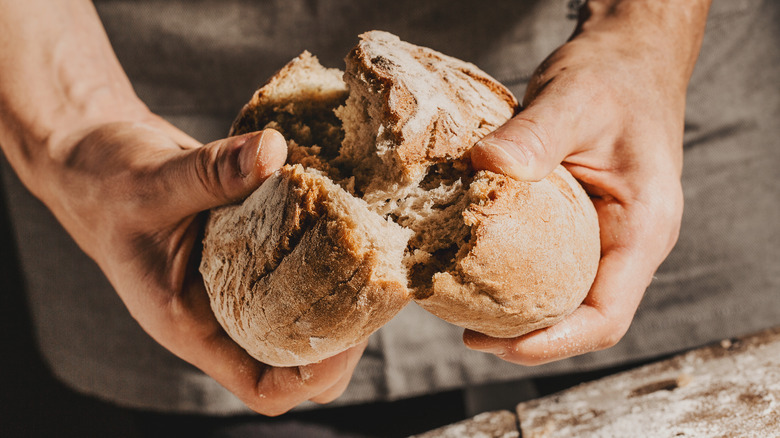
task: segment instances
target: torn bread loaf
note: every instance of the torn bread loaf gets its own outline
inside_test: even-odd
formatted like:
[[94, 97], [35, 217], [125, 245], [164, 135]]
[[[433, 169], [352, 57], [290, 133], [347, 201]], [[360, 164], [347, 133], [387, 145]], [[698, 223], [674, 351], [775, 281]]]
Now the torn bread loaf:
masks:
[[352, 196], [315, 170], [306, 169], [299, 165], [285, 165], [239, 206], [214, 209], [208, 222], [201, 269], [216, 317], [227, 333], [252, 355], [264, 363], [280, 366], [313, 363], [342, 351], [362, 341], [394, 316], [410, 300], [402, 258], [411, 232], [367, 210], [365, 202]]
[[[260, 361], [280, 366], [305, 364], [329, 357], [367, 338], [370, 333], [388, 321], [412, 298], [421, 306], [449, 322], [496, 337], [513, 337], [554, 324], [581, 304], [595, 276], [600, 253], [597, 217], [591, 201], [573, 177], [561, 166], [541, 182], [522, 182], [487, 171], [475, 172], [469, 165], [468, 150], [476, 141], [511, 118], [519, 104], [506, 88], [471, 64], [402, 41], [387, 32], [367, 32], [346, 58], [346, 73], [324, 68], [306, 52], [281, 69], [245, 106], [231, 128], [232, 135], [273, 127], [288, 139], [288, 164], [241, 205], [215, 209], [207, 226], [201, 268], [216, 316], [234, 340]], [[293, 240], [268, 236], [292, 219], [278, 210], [300, 208], [308, 219], [297, 223]]]

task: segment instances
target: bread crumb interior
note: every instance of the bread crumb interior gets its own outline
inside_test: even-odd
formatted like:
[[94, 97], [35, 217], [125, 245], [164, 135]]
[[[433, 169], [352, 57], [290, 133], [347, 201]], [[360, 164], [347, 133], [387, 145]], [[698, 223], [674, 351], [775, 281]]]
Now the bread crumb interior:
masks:
[[[267, 97], [273, 101], [263, 103], [267, 113], [256, 119], [269, 121], [263, 126], [250, 126], [234, 132], [239, 133], [257, 129], [273, 128], [281, 132], [288, 141], [288, 163], [300, 165], [331, 180], [352, 196], [333, 196], [331, 200], [341, 218], [368, 239], [368, 246], [381, 254], [381, 264], [404, 282], [409, 278], [409, 284], [418, 298], [430, 294], [432, 274], [453, 269], [459, 256], [458, 249], [468, 245], [472, 232], [461, 215], [471, 202], [468, 189], [473, 172], [464, 172], [468, 166], [461, 162], [445, 162], [432, 165], [415, 180], [405, 176], [400, 163], [392, 152], [394, 147], [383, 124], [382, 101], [366, 84], [347, 84], [336, 74], [337, 70], [324, 68], [312, 58], [305, 58], [307, 75], [293, 84], [284, 84], [284, 92]], [[401, 232], [392, 229], [396, 223], [402, 227]]]
[[[390, 245], [387, 256], [395, 260], [402, 258], [404, 266], [409, 273], [409, 285], [418, 297], [430, 294], [432, 275], [453, 269], [458, 255], [458, 249], [467, 245], [471, 237], [470, 228], [464, 222], [462, 214], [471, 202], [468, 190], [471, 180], [463, 170], [463, 163], [446, 162], [430, 166], [420, 180], [409, 180], [402, 177], [399, 164], [393, 162], [388, 148], [383, 145], [381, 124], [375, 121], [379, 119], [378, 108], [371, 108], [371, 100], [352, 87], [346, 103], [333, 110], [342, 123], [327, 132], [344, 132], [342, 146], [337, 156], [330, 158], [318, 153], [319, 146], [294, 144], [290, 159], [324, 172], [347, 191], [363, 201], [370, 214], [358, 214], [355, 225], [376, 223], [370, 216], [392, 221], [412, 232], [402, 252], [397, 251], [397, 242], [373, 242], [372, 246], [381, 247]], [[348, 179], [341, 175], [351, 175]]]

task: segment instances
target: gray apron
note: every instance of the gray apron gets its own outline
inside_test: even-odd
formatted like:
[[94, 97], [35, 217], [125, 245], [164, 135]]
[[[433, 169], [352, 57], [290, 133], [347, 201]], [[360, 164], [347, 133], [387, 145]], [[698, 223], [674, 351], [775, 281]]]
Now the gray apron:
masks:
[[[778, 233], [778, 139], [780, 135], [778, 2], [754, 0], [715, 0], [710, 16], [704, 47], [691, 84], [687, 112], [683, 182], [686, 205], [679, 242], [654, 279], [626, 337], [614, 348], [538, 367], [522, 367], [464, 348], [460, 330], [411, 305], [373, 336], [348, 390], [335, 404], [396, 399], [455, 388], [477, 388], [530, 377], [589, 370], [657, 356], [780, 324]], [[338, 0], [216, 1], [116, 0], [96, 2], [110, 39], [138, 94], [152, 109], [204, 143], [224, 136], [233, 117], [257, 86], [299, 52], [309, 49], [327, 66], [343, 67], [342, 59], [362, 31], [379, 28], [398, 34], [401, 38], [473, 62], [507, 85], [520, 98], [532, 70], [571, 34], [574, 24], [566, 0], [507, 1], [400, 0], [371, 2]], [[240, 401], [207, 376], [157, 345], [133, 320], [94, 263], [82, 253], [45, 208], [23, 188], [3, 158], [2, 181], [9, 206], [39, 347], [55, 375], [73, 388], [125, 406], [175, 412], [226, 414], [248, 412]]]

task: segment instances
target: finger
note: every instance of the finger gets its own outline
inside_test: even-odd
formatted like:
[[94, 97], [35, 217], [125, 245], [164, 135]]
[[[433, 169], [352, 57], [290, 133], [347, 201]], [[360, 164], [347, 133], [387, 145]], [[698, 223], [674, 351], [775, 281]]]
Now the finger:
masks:
[[280, 415], [305, 401], [325, 392], [340, 382], [345, 372], [351, 373], [360, 356], [348, 351], [314, 364], [295, 367], [273, 367], [260, 363], [250, 356], [225, 334], [220, 333], [204, 341], [200, 354], [191, 356], [193, 364], [200, 368], [237, 396], [252, 409], [261, 414], [272, 416]]
[[322, 404], [331, 402], [340, 396], [347, 388], [352, 377], [354, 370], [368, 343], [367, 341], [347, 350], [350, 355], [347, 362], [348, 368], [344, 372], [340, 380], [320, 394], [310, 399], [313, 402]]
[[469, 348], [494, 354], [510, 362], [526, 365], [537, 365], [611, 347], [617, 343], [627, 331], [655, 268], [647, 265], [641, 252], [627, 249], [615, 249], [604, 254], [600, 262], [599, 269], [593, 285], [584, 302], [575, 311], [553, 326], [514, 339], [498, 339], [470, 331], [464, 332], [464, 342]]
[[163, 166], [159, 175], [159, 187], [166, 192], [164, 208], [169, 215], [180, 218], [218, 206], [237, 201], [247, 196], [259, 186], [266, 178], [283, 165], [286, 159], [287, 147], [284, 138], [276, 131], [268, 129], [263, 131], [219, 140], [197, 148], [178, 153]]
[[361, 356], [362, 351], [347, 350], [337, 355], [317, 363], [298, 367], [280, 368], [271, 368], [258, 385], [257, 396], [264, 400], [271, 400], [263, 405], [265, 415], [278, 415], [308, 400], [316, 398], [335, 386], [339, 385], [346, 373], [350, 377]]
[[224, 332], [211, 311], [202, 285], [193, 285], [189, 293], [171, 301], [167, 308], [166, 326], [155, 332], [162, 335], [156, 338], [160, 343], [183, 359], [191, 363], [213, 378], [238, 397], [252, 409], [264, 415], [280, 415], [305, 401], [316, 397], [341, 384], [345, 374], [351, 375], [362, 353], [361, 345], [315, 364], [296, 367], [274, 367], [260, 363], [249, 355]]
[[655, 271], [668, 254], [676, 240], [682, 213], [682, 193], [679, 184], [672, 184], [664, 190], [665, 196], [638, 195], [641, 201], [621, 202], [608, 198], [593, 200], [598, 214], [601, 233], [602, 255], [594, 282], [582, 305], [571, 314], [555, 325], [514, 339], [497, 339], [473, 332], [464, 332], [464, 341], [470, 348], [495, 354], [511, 362], [528, 365], [540, 364], [610, 347], [616, 344], [626, 332]]
[[534, 114], [534, 110], [527, 109], [475, 144], [471, 151], [471, 160], [474, 167], [480, 170], [487, 170], [504, 174], [519, 180], [530, 181], [537, 181], [542, 179], [554, 169], [566, 156], [565, 142], [553, 134], [559, 130], [552, 124], [545, 124]]
[[594, 87], [573, 85], [564, 77], [554, 79], [540, 86], [526, 107], [514, 117], [476, 143], [470, 152], [472, 164], [477, 170], [487, 170], [505, 174], [522, 181], [537, 181], [544, 178], [565, 160], [571, 161], [572, 156], [599, 145], [598, 140], [604, 141], [607, 128], [615, 127], [615, 110], [608, 99], [599, 99]]

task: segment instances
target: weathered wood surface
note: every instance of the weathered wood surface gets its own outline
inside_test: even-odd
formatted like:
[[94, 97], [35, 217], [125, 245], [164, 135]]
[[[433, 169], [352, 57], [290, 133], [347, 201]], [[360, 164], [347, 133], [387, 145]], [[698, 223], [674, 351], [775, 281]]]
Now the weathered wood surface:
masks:
[[740, 339], [723, 341], [719, 344], [691, 351], [673, 358], [580, 385], [556, 394], [519, 404], [517, 412], [523, 438], [590, 437], [780, 437], [780, 327]]
[[469, 419], [433, 430], [410, 438], [519, 438], [520, 436], [517, 425], [517, 418], [512, 412], [504, 410], [482, 413]]

